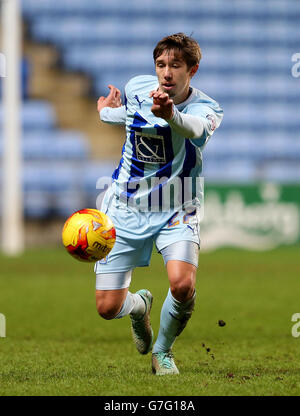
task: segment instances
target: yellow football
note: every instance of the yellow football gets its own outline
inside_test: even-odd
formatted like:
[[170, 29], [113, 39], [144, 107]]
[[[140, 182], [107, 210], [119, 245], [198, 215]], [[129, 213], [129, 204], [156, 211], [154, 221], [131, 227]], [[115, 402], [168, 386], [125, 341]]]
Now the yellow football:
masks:
[[106, 257], [113, 247], [116, 239], [116, 233], [113, 222], [111, 220], [107, 215], [100, 211], [95, 209], [82, 209], [71, 215], [67, 220], [64, 225], [62, 233], [62, 241], [68, 253], [78, 260], [86, 262], [95, 262]]

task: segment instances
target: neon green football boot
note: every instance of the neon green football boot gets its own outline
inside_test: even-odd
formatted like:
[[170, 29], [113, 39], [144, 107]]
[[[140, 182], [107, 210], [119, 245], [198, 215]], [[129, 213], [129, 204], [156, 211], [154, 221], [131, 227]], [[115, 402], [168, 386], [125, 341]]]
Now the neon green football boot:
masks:
[[147, 354], [151, 350], [153, 342], [153, 332], [150, 321], [150, 313], [153, 301], [153, 297], [151, 293], [146, 289], [141, 289], [135, 293], [140, 295], [144, 301], [146, 306], [146, 310], [144, 314], [141, 318], [137, 319], [130, 314], [132, 335], [137, 349], [140, 354]]

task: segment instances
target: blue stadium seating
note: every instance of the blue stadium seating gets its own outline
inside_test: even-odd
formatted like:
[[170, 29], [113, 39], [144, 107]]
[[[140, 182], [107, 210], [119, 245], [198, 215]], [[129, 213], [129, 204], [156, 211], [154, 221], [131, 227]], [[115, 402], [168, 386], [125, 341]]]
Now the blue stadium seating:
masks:
[[82, 172], [81, 166], [76, 163], [70, 163], [53, 161], [46, 164], [41, 161], [33, 163], [26, 163], [24, 169], [24, 187], [25, 191], [40, 191], [55, 192], [71, 190], [79, 190]]
[[269, 182], [269, 181], [283, 183], [287, 184], [300, 183], [300, 175], [299, 162], [291, 164], [290, 162], [274, 161], [276, 162], [270, 163], [265, 165], [260, 175], [260, 179]]
[[167, 0], [162, 1], [158, 0], [145, 0], [141, 2], [138, 0], [132, 0], [128, 3], [121, 0], [110, 0], [110, 2], [105, 2], [102, 0], [69, 0], [60, 0], [58, 3], [51, 0], [22, 0], [23, 13], [27, 17], [34, 17], [44, 15], [48, 15], [69, 16], [69, 14], [83, 16], [113, 16], [117, 14], [134, 17], [147, 15], [154, 16], [163, 20], [167, 17], [171, 19], [179, 15], [185, 17], [198, 16], [204, 16], [207, 18], [214, 16], [224, 19], [239, 19], [250, 18], [260, 20], [274, 18], [287, 18], [298, 21], [300, 13], [300, 7], [299, 3], [293, 0], [282, 1], [272, 0], [244, 0], [242, 1], [232, 0], [226, 3], [226, 8], [223, 0], [211, 0], [208, 2], [200, 2], [197, 0], [185, 0], [178, 2]]
[[262, 136], [258, 134], [255, 138], [251, 132], [244, 132], [242, 133], [235, 131], [228, 132], [224, 131], [220, 131], [217, 137], [213, 136], [206, 146], [204, 152], [205, 159], [222, 160], [226, 160], [234, 158], [240, 160], [245, 160], [249, 159], [254, 161], [258, 161], [262, 162], [267, 161], [280, 160], [287, 161], [287, 160], [295, 162], [300, 160], [300, 142], [298, 134], [286, 134], [285, 136], [276, 130], [266, 133]]
[[[111, 175], [118, 165], [118, 160], [115, 164], [111, 161], [98, 161], [94, 162], [89, 162], [88, 167], [85, 172], [82, 178], [83, 184], [85, 190], [94, 192], [98, 189], [104, 189], [101, 186], [101, 179], [105, 182], [107, 180], [111, 179]], [[98, 188], [96, 187], [99, 180], [100, 180], [98, 184]]]
[[209, 183], [213, 182], [220, 183], [220, 178], [222, 178], [221, 182], [228, 183], [247, 183], [256, 181], [256, 169], [254, 164], [249, 160], [242, 160], [240, 161], [233, 158], [230, 160], [224, 161], [221, 163], [211, 160], [207, 159], [203, 166], [203, 173], [205, 180]]
[[221, 20], [217, 17], [191, 16], [187, 18], [182, 17], [165, 18], [163, 22], [159, 19], [154, 19], [152, 15], [143, 17], [131, 22], [132, 16], [125, 20], [123, 14], [119, 13], [110, 18], [101, 15], [89, 17], [71, 15], [67, 16], [50, 15], [46, 14], [32, 19], [31, 33], [35, 38], [45, 42], [54, 42], [60, 47], [67, 47], [73, 45], [104, 45], [147, 45], [151, 47], [162, 37], [167, 34], [182, 31], [190, 33], [204, 46], [220, 48], [225, 46], [258, 47], [273, 46], [294, 48], [299, 42], [298, 23], [287, 20], [277, 19], [269, 21], [250, 20], [241, 21]]
[[[152, 50], [141, 47], [129, 48], [125, 49], [121, 48], [91, 47], [79, 47], [76, 46], [68, 48], [67, 52], [64, 54], [63, 61], [67, 69], [85, 71], [90, 74], [96, 76], [99, 74], [107, 74], [112, 72], [123, 73], [130, 73], [134, 72], [139, 73], [147, 73], [153, 69]], [[137, 70], [137, 62], [141, 62], [140, 63]]]
[[[245, 49], [241, 47], [233, 47], [230, 54], [223, 48], [210, 48], [203, 57], [200, 70], [202, 74], [210, 78], [219, 76], [248, 75], [256, 76], [256, 80], [260, 76], [279, 76], [283, 77], [290, 74], [291, 62], [291, 54], [286, 50], [278, 48], [271, 48], [259, 52], [254, 48]], [[153, 72], [152, 48], [149, 46], [134, 46], [130, 45], [125, 48], [121, 46], [105, 46], [100, 44], [92, 46], [70, 45], [63, 54], [63, 62], [67, 70], [80, 70], [85, 71], [95, 76], [114, 72], [131, 74], [132, 72], [143, 73]]]
[[[300, 171], [297, 167], [300, 159], [300, 120], [297, 112], [300, 105], [299, 79], [291, 76], [292, 56], [298, 50], [300, 43], [300, 2], [292, 0], [231, 0], [225, 4], [224, 0], [184, 0], [177, 2], [170, 0], [133, 0], [129, 2], [118, 0], [61, 0], [57, 2], [50, 0], [22, 0], [23, 15], [29, 23], [31, 35], [35, 40], [54, 44], [60, 53], [62, 66], [69, 71], [80, 71], [91, 77], [95, 96], [107, 95], [107, 84], [114, 84], [123, 91], [125, 85], [131, 77], [144, 73], [154, 73], [152, 54], [153, 47], [162, 36], [180, 31], [193, 35], [200, 43], [203, 55], [198, 74], [193, 78], [192, 85], [219, 101], [224, 110], [224, 119], [221, 128], [207, 145], [204, 151], [204, 172], [207, 181], [244, 182], [262, 180], [291, 181], [300, 180]], [[111, 174], [114, 165], [98, 162], [87, 164], [88, 148], [83, 138], [73, 132], [58, 133], [55, 129], [55, 115], [51, 106], [39, 102], [30, 104], [23, 116], [24, 133], [23, 137], [24, 155], [27, 160], [32, 162], [26, 173], [25, 188], [33, 197], [27, 201], [35, 201], [43, 213], [43, 201], [37, 192], [46, 192], [48, 210], [64, 215], [83, 200], [94, 206], [98, 193], [94, 186], [97, 177]], [[42, 134], [47, 156], [38, 138], [41, 131], [49, 131]], [[65, 134], [73, 136], [72, 149]], [[56, 137], [50, 146], [50, 139], [54, 133]], [[54, 167], [56, 172], [53, 176], [49, 173]], [[45, 161], [38, 167], [39, 160]], [[51, 200], [54, 193], [58, 196]]]
[[[43, 101], [24, 101], [21, 109], [22, 129], [21, 147], [24, 164], [23, 172], [24, 206], [25, 215], [32, 218], [42, 218], [52, 215], [61, 215], [65, 216], [70, 213], [74, 207], [82, 207], [84, 203], [83, 194], [82, 178], [86, 170], [88, 170], [89, 144], [84, 135], [77, 131], [56, 129], [56, 118], [54, 110], [50, 103]], [[3, 136], [1, 131], [0, 136], [0, 161], [3, 155]], [[0, 105], [0, 129], [2, 126], [5, 115]]]
[[[46, 217], [50, 215], [59, 216], [66, 216], [73, 211], [82, 207], [84, 202], [82, 195], [80, 183], [80, 175], [83, 173], [81, 168], [78, 168], [78, 164], [75, 164], [63, 162], [59, 163], [55, 162], [44, 164], [40, 162], [25, 164], [23, 177], [24, 189], [24, 195], [25, 215], [32, 217], [39, 218]], [[74, 204], [76, 200], [78, 205]]]
[[[21, 117], [21, 123], [24, 130], [45, 129], [50, 129], [54, 128], [56, 121], [56, 116], [53, 107], [49, 103], [45, 101], [35, 100], [29, 100], [24, 102], [23, 101], [23, 105]], [[2, 104], [0, 104], [0, 130], [2, 127], [4, 113]]]
[[[89, 155], [89, 147], [85, 137], [78, 132], [54, 130], [38, 131], [39, 132], [33, 130], [23, 134], [22, 147], [22, 155], [25, 160], [54, 160], [77, 161], [86, 160]], [[0, 134], [0, 157], [2, 156], [3, 144], [3, 139]]]
[[81, 164], [73, 160], [71, 161], [48, 161], [47, 163], [37, 162], [25, 163], [23, 179], [24, 187], [25, 211], [26, 215], [33, 217], [45, 217], [48, 215], [67, 216], [76, 210], [88, 206], [92, 208], [96, 208], [96, 200], [102, 189], [99, 184], [97, 189], [97, 181], [101, 178], [108, 182], [115, 167], [113, 163], [106, 163], [82, 161]]

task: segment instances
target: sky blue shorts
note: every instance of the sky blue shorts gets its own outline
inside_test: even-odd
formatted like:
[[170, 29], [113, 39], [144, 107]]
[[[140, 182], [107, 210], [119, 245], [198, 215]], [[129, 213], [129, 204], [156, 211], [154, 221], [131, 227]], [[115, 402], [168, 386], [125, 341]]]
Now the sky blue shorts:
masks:
[[116, 241], [112, 250], [106, 258], [95, 263], [95, 274], [121, 272], [125, 272], [138, 267], [149, 266], [154, 242], [158, 252], [170, 245], [179, 241], [189, 241], [197, 243], [200, 248], [200, 221], [197, 209], [189, 213], [185, 211], [173, 212], [141, 212], [119, 201], [109, 188], [102, 202], [101, 210], [107, 214], [113, 222], [116, 229]]
[[[197, 268], [198, 267], [199, 247], [197, 243], [189, 241], [178, 241], [168, 246], [161, 250], [165, 265], [166, 265], [169, 260], [179, 260], [193, 265]], [[108, 273], [102, 273], [96, 274], [96, 290], [114, 290], [128, 288], [131, 282], [132, 273], [133, 269], [128, 271]]]

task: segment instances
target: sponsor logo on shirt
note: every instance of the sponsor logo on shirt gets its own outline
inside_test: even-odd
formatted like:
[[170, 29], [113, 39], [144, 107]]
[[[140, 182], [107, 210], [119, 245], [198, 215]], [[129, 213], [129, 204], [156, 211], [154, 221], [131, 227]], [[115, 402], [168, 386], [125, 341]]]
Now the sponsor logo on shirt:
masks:
[[165, 147], [164, 140], [163, 136], [157, 135], [153, 135], [140, 132], [135, 132], [135, 137], [136, 155], [138, 160], [149, 163], [166, 163]]

